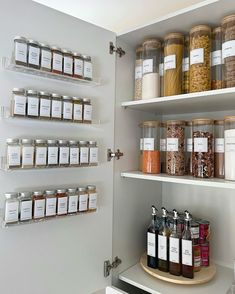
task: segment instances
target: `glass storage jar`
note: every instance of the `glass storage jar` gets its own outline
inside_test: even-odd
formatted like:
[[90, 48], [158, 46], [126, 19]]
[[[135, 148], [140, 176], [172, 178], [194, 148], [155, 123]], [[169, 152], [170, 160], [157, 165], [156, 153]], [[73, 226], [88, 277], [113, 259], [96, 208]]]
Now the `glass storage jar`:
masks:
[[22, 168], [26, 169], [29, 168], [33, 168], [34, 166], [34, 155], [35, 151], [34, 146], [34, 141], [31, 139], [22, 139], [21, 141], [21, 145], [22, 163]]
[[139, 145], [140, 143], [139, 147], [140, 145], [139, 149], [140, 147], [139, 160], [139, 171], [142, 171], [143, 165], [143, 123], [141, 123], [140, 125], [139, 123], [140, 133], [140, 142]]
[[214, 121], [215, 129], [215, 148], [214, 161], [215, 159], [214, 168], [214, 176], [217, 178], [224, 178], [224, 148], [224, 120], [216, 120]]
[[47, 165], [47, 141], [43, 139], [36, 139], [35, 142], [35, 167], [38, 168], [45, 168]]
[[19, 206], [18, 193], [13, 192], [11, 193], [5, 193], [5, 203], [4, 216], [4, 220], [6, 224], [13, 223], [17, 223], [19, 218]]
[[62, 116], [62, 97], [58, 94], [54, 93], [50, 96], [52, 97], [51, 100], [51, 119], [54, 120], [61, 120]]
[[56, 191], [54, 190], [46, 190], [45, 193], [45, 197], [46, 201], [45, 203], [46, 207], [45, 210], [45, 216], [48, 217], [52, 217], [56, 215], [57, 201]]
[[40, 99], [39, 103], [40, 107], [39, 108], [39, 118], [42, 119], [49, 120], [51, 116], [51, 94], [43, 91], [41, 91], [38, 93], [39, 101]]
[[197, 92], [206, 91], [211, 89], [211, 71], [210, 64], [211, 42], [211, 28], [205, 25], [198, 25], [200, 26], [193, 27], [190, 32], [190, 92]]
[[189, 93], [189, 63], [190, 65], [189, 59], [190, 45], [189, 47], [190, 42], [189, 40], [189, 36], [186, 36], [184, 42], [184, 56], [182, 66], [183, 79], [182, 84], [182, 93], [184, 94]]
[[140, 100], [142, 97], [142, 82], [143, 64], [143, 47], [141, 46], [139, 46], [136, 50], [135, 71], [135, 93], [134, 100]]
[[143, 68], [142, 89], [142, 99], [148, 99], [158, 97], [160, 96], [160, 83], [159, 66], [161, 58], [161, 43], [159, 40], [155, 39], [147, 39], [143, 44]]
[[33, 219], [37, 220], [42, 219], [45, 217], [45, 196], [43, 192], [41, 191], [34, 191], [32, 196], [33, 204]]
[[193, 119], [193, 153], [192, 164], [193, 176], [203, 178], [209, 178], [214, 177], [214, 121], [211, 119]]
[[80, 165], [83, 166], [87, 166], [89, 163], [89, 142], [85, 141], [79, 141], [78, 144], [79, 142], [80, 160]]
[[32, 196], [31, 192], [23, 192], [19, 193], [19, 198], [18, 196], [19, 202], [19, 212], [20, 216], [19, 218], [21, 222], [32, 220], [33, 205], [32, 204]]
[[27, 101], [25, 93], [25, 89], [21, 88], [14, 88], [12, 92], [12, 115], [15, 116], [23, 117], [26, 116], [26, 109]]
[[57, 215], [66, 215], [68, 212], [68, 197], [66, 189], [59, 189], [56, 191], [57, 201]]
[[145, 173], [156, 174], [160, 173], [160, 122], [158, 121], [146, 121], [144, 122], [143, 123], [143, 136], [144, 134], [143, 141], [143, 172]]
[[57, 167], [58, 165], [58, 144], [57, 140], [47, 140], [47, 163], [48, 167]]
[[80, 212], [84, 212], [88, 210], [88, 193], [86, 187], [78, 187], [79, 202], [78, 207], [78, 211]]
[[89, 141], [89, 165], [92, 166], [97, 166], [98, 164], [98, 151], [97, 142], [95, 141]]
[[63, 120], [68, 121], [72, 121], [73, 113], [73, 102], [72, 97], [68, 96], [62, 96], [63, 104]]
[[69, 188], [67, 191], [68, 197], [68, 214], [76, 214], [78, 210], [78, 194], [77, 189], [73, 188]]
[[27, 66], [28, 58], [28, 52], [27, 39], [24, 37], [20, 36], [16, 36], [14, 39], [14, 60], [15, 64], [25, 66]]
[[92, 109], [91, 100], [87, 98], [84, 98], [83, 101], [83, 123], [86, 123], [91, 124], [92, 122]]
[[63, 167], [65, 167], [69, 166], [69, 145], [68, 141], [64, 140], [60, 140], [58, 141], [59, 149], [59, 165]]
[[160, 138], [160, 144], [161, 160], [161, 173], [166, 173], [166, 123], [164, 122], [161, 123]]
[[39, 114], [39, 101], [38, 92], [34, 90], [28, 90], [26, 91], [27, 99], [27, 116], [31, 118], [38, 118]]
[[20, 168], [21, 166], [21, 148], [20, 146], [19, 139], [12, 139], [10, 138], [6, 140], [7, 144], [7, 168], [9, 169]]
[[164, 43], [162, 43], [161, 45], [161, 49], [160, 62], [159, 67], [160, 83], [160, 96], [163, 97], [164, 95]]
[[63, 56], [62, 52], [60, 48], [55, 46], [53, 46], [51, 47], [52, 57], [52, 72], [58, 74], [62, 74], [63, 68]]
[[28, 66], [32, 68], [39, 69], [40, 67], [40, 47], [38, 42], [34, 40], [28, 40]]
[[96, 211], [97, 209], [97, 195], [96, 186], [94, 185], [89, 185], [87, 186], [88, 196], [88, 210], [91, 211]]
[[73, 167], [78, 166], [79, 166], [79, 151], [78, 142], [73, 140], [70, 140], [69, 142], [70, 152], [69, 161], [69, 165]]
[[82, 57], [84, 61], [84, 66], [83, 77], [85, 80], [92, 81], [93, 77], [93, 71], [91, 57], [89, 56], [83, 55]]
[[164, 39], [164, 96], [177, 95], [182, 93], [182, 65], [184, 45], [184, 35], [180, 33], [169, 33]]
[[83, 121], [83, 100], [81, 98], [73, 97], [73, 122], [80, 123], [84, 122]]
[[234, 87], [235, 85], [235, 14], [227, 16], [222, 19], [222, 43], [223, 41], [222, 48], [222, 57], [224, 64], [224, 84], [225, 88]]
[[73, 74], [73, 55], [71, 51], [64, 49], [62, 50], [63, 56], [63, 74], [67, 76], [72, 76]]
[[222, 69], [222, 29], [221, 27], [217, 27], [212, 30], [212, 43], [211, 62], [211, 89], [219, 89], [223, 88]]
[[185, 162], [185, 171], [186, 175], [192, 175], [192, 149], [193, 145], [192, 140], [192, 121], [187, 121], [186, 124], [185, 133], [186, 141], [186, 145]]
[[166, 164], [166, 171], [168, 175], [170, 175], [181, 176], [185, 174], [185, 121], [181, 120], [169, 120], [171, 121], [167, 121], [167, 135], [166, 133], [167, 139]]
[[76, 52], [74, 52], [73, 55], [74, 64], [73, 75], [75, 78], [83, 79], [84, 65], [84, 60], [81, 54], [80, 54]]
[[44, 71], [51, 72], [52, 68], [52, 56], [51, 47], [49, 45], [42, 43], [40, 43], [41, 52], [40, 65], [40, 69]]
[[225, 142], [225, 179], [235, 181], [235, 116], [226, 116], [224, 119], [224, 126], [225, 130], [224, 134]]

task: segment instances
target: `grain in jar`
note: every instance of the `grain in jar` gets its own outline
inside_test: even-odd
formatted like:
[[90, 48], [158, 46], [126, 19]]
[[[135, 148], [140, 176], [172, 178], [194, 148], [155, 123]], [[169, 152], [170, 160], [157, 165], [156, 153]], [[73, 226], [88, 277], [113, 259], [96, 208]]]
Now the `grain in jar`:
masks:
[[81, 54], [80, 54], [76, 52], [74, 52], [73, 55], [74, 62], [73, 77], [81, 79], [83, 79], [84, 65], [84, 60]]
[[87, 186], [88, 198], [88, 210], [91, 211], [96, 211], [97, 209], [97, 195], [96, 186], [94, 185], [89, 185]]
[[27, 99], [25, 93], [25, 89], [21, 88], [14, 88], [12, 92], [12, 115], [15, 116], [23, 117], [26, 116], [26, 111]]
[[56, 140], [47, 140], [47, 165], [50, 167], [54, 167], [58, 166], [58, 151], [59, 153], [58, 141]]
[[214, 121], [215, 135], [215, 150], [214, 161], [215, 159], [214, 168], [214, 176], [217, 178], [224, 178], [224, 150], [225, 152], [224, 143], [224, 120], [216, 120]]
[[159, 68], [161, 52], [161, 43], [159, 40], [155, 39], [148, 39], [150, 40], [146, 40], [143, 44], [143, 68], [142, 89], [142, 99], [148, 99], [158, 97], [160, 96], [160, 81]]
[[45, 217], [45, 196], [43, 192], [41, 191], [34, 191], [32, 196], [33, 204], [33, 219], [37, 220], [42, 219]]
[[166, 133], [167, 139], [166, 145], [167, 143], [166, 160], [166, 172], [168, 175], [172, 175], [181, 176], [185, 174], [185, 121], [177, 120], [171, 120], [166, 122], [167, 126], [167, 129]]
[[160, 138], [160, 144], [161, 160], [161, 173], [166, 173], [166, 123], [164, 122], [161, 123]]
[[180, 33], [169, 33], [164, 39], [164, 96], [177, 95], [182, 93], [182, 62], [183, 58], [184, 40], [184, 35]]
[[67, 191], [68, 197], [68, 214], [76, 214], [78, 210], [78, 193], [77, 189], [73, 188], [69, 188]]
[[87, 98], [83, 98], [83, 123], [86, 123], [91, 124], [92, 122], [92, 110], [91, 99]]
[[18, 196], [19, 202], [19, 213], [20, 217], [19, 218], [21, 222], [28, 221], [32, 219], [33, 205], [32, 200], [32, 196], [31, 192], [22, 192], [20, 193], [19, 194], [19, 198]]
[[185, 132], [185, 136], [186, 140], [185, 141], [186, 145], [185, 156], [185, 174], [188, 175], [192, 175], [192, 149], [193, 145], [192, 140], [193, 142], [192, 135], [192, 121], [187, 121], [186, 124]]
[[38, 42], [33, 40], [28, 40], [28, 66], [32, 68], [39, 69], [40, 67], [40, 47]]
[[63, 112], [62, 119], [65, 121], [72, 121], [73, 113], [73, 102], [72, 97], [68, 96], [62, 96], [63, 109], [62, 114]]
[[6, 224], [11, 223], [16, 223], [18, 222], [19, 214], [19, 206], [18, 193], [13, 192], [11, 193], [5, 193], [5, 201], [4, 216], [4, 220]]
[[51, 100], [51, 119], [54, 120], [61, 120], [62, 116], [62, 97], [58, 94], [54, 93], [50, 96], [52, 97]]
[[17, 65], [27, 66], [28, 56], [28, 51], [27, 42], [28, 42], [26, 38], [21, 36], [16, 36], [14, 39], [14, 60]]
[[87, 188], [85, 187], [78, 187], [79, 202], [78, 207], [78, 211], [80, 212], [84, 212], [88, 210], [88, 195]]
[[182, 67], [183, 80], [182, 81], [182, 93], [184, 94], [189, 93], [189, 74], [190, 56], [189, 58], [190, 52], [190, 44], [189, 36], [186, 36], [184, 42], [184, 53]]
[[89, 141], [89, 165], [92, 166], [97, 166], [98, 164], [98, 151], [97, 142], [95, 141]]
[[211, 69], [210, 64], [211, 42], [211, 27], [204, 25], [199, 25], [192, 28], [190, 32], [190, 92], [197, 92], [206, 91], [211, 89]]
[[28, 90], [26, 91], [27, 99], [27, 116], [31, 118], [38, 118], [39, 114], [39, 101], [38, 92], [34, 90]]
[[45, 206], [45, 216], [48, 217], [52, 217], [56, 215], [57, 205], [57, 200], [56, 191], [54, 190], [46, 190], [45, 193], [45, 201], [46, 199]]
[[39, 106], [39, 118], [42, 119], [46, 119], [46, 120], [50, 119], [51, 115], [51, 94], [43, 91], [41, 91], [38, 93], [39, 101], [40, 99]]
[[57, 205], [57, 215], [66, 215], [68, 212], [68, 195], [66, 189], [58, 189], [57, 191], [56, 189]]
[[82, 123], [83, 121], [83, 101], [82, 99], [77, 97], [73, 97], [72, 100], [73, 98], [73, 122], [78, 123]]
[[73, 167], [78, 166], [79, 166], [79, 151], [78, 142], [74, 140], [70, 140], [69, 143], [70, 150], [69, 161], [69, 165]]
[[62, 74], [63, 68], [63, 54], [60, 48], [56, 46], [52, 46], [51, 48], [52, 56], [52, 72], [58, 74]]
[[58, 141], [59, 151], [59, 164], [61, 167], [65, 167], [69, 166], [69, 152], [70, 154], [69, 146], [69, 142], [65, 140], [60, 140]]
[[142, 84], [143, 66], [143, 47], [141, 46], [139, 46], [136, 50], [135, 71], [135, 93], [134, 100], [140, 100], [142, 97]]
[[12, 169], [16, 168], [20, 168], [21, 166], [21, 147], [19, 141], [19, 139], [12, 139], [10, 138], [6, 140], [7, 144], [7, 168]]
[[35, 167], [38, 168], [45, 168], [47, 164], [47, 141], [43, 139], [36, 139], [35, 142]]
[[63, 74], [67, 76], [72, 76], [73, 74], [73, 55], [71, 51], [64, 49], [62, 50], [63, 56]]
[[225, 130], [224, 134], [225, 140], [225, 179], [235, 181], [235, 116], [226, 116], [224, 119], [224, 124]]
[[21, 141], [21, 145], [22, 163], [22, 168], [26, 168], [25, 169], [29, 168], [33, 168], [34, 166], [34, 153], [35, 155], [34, 141], [31, 139], [22, 139]]
[[51, 47], [49, 45], [42, 43], [40, 43], [41, 52], [40, 65], [40, 69], [44, 71], [50, 72], [52, 69], [52, 56]]
[[217, 27], [212, 30], [212, 43], [211, 62], [211, 89], [215, 90], [216, 89], [220, 89], [223, 87], [222, 70], [222, 29], [221, 27]]

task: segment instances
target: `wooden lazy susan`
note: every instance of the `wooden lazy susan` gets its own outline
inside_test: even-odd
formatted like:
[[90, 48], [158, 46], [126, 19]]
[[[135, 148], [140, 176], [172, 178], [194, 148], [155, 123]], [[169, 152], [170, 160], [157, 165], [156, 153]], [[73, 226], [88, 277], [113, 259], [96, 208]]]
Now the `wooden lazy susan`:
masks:
[[185, 278], [181, 276], [175, 276], [168, 273], [163, 272], [156, 269], [149, 268], [147, 265], [147, 255], [145, 252], [140, 259], [140, 264], [144, 271], [145, 271], [152, 276], [156, 278], [167, 282], [184, 285], [195, 285], [202, 284], [208, 282], [213, 279], [216, 273], [216, 267], [214, 263], [213, 263], [208, 267], [203, 267], [200, 271], [195, 273], [194, 278], [195, 279], [191, 279]]

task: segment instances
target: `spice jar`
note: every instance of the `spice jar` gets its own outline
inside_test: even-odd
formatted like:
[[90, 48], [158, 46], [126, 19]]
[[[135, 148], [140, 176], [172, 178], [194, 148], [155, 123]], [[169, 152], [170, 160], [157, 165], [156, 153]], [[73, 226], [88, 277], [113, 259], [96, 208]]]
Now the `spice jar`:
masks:
[[76, 78], [83, 79], [84, 65], [84, 60], [81, 54], [80, 54], [76, 52], [74, 52], [73, 55], [74, 63], [73, 76]]
[[80, 98], [75, 97], [71, 98], [73, 99], [73, 122], [80, 123], [84, 122], [83, 121], [83, 100]]
[[56, 191], [52, 190], [47, 190], [46, 192], [45, 190], [46, 207], [45, 212], [46, 210], [45, 215], [47, 217], [52, 217], [56, 215], [56, 210], [57, 202]]
[[180, 33], [169, 33], [164, 39], [164, 92], [164, 96], [177, 95], [182, 93], [182, 65], [184, 45], [184, 35]]
[[45, 217], [45, 197], [42, 191], [36, 191], [34, 192], [33, 193], [32, 199], [33, 201], [33, 219], [41, 219]]
[[163, 97], [164, 95], [164, 43], [162, 43], [161, 45], [161, 49], [160, 62], [159, 67], [160, 83], [160, 96]]
[[69, 165], [75, 167], [75, 166], [79, 166], [79, 151], [78, 142], [73, 140], [70, 140], [69, 143], [70, 150], [69, 161]]
[[73, 102], [72, 97], [68, 96], [62, 96], [63, 102], [63, 120], [68, 121], [72, 121], [73, 111]]
[[192, 151], [193, 147], [192, 132], [192, 121], [187, 121], [186, 124], [185, 133], [186, 141], [186, 145], [185, 162], [185, 171], [186, 175], [192, 175]]
[[46, 120], [50, 119], [51, 115], [51, 94], [43, 91], [40, 91], [38, 94], [39, 100], [40, 98], [39, 118], [42, 119], [46, 119]]
[[63, 56], [63, 74], [68, 76], [72, 76], [73, 74], [73, 55], [71, 51], [64, 49], [62, 50]]
[[14, 39], [14, 58], [15, 64], [25, 66], [27, 66], [28, 54], [27, 39], [21, 36], [16, 36]]
[[18, 193], [13, 192], [11, 193], [5, 193], [5, 207], [4, 216], [4, 220], [6, 224], [10, 223], [14, 223], [18, 222], [19, 214], [19, 206]]
[[39, 69], [40, 67], [40, 47], [38, 42], [33, 40], [29, 40], [28, 43], [28, 66], [32, 68]]
[[52, 56], [51, 47], [49, 45], [42, 43], [40, 43], [41, 53], [40, 65], [40, 69], [44, 71], [50, 72], [52, 68]]
[[222, 48], [222, 58], [224, 62], [224, 84], [225, 88], [234, 87], [235, 85], [235, 14], [227, 16], [222, 19], [222, 43], [223, 41]]
[[80, 157], [80, 165], [83, 166], [87, 166], [89, 162], [89, 142], [85, 141], [79, 141]]
[[54, 167], [58, 166], [58, 149], [57, 140], [47, 140], [47, 147], [48, 145], [47, 150], [48, 148], [47, 153], [47, 165], [50, 167]]
[[27, 100], [25, 94], [25, 89], [19, 88], [14, 88], [12, 92], [12, 115], [15, 116], [23, 117], [26, 116], [26, 102]]
[[91, 81], [92, 79], [93, 72], [92, 70], [92, 66], [91, 57], [89, 56], [84, 55], [82, 56], [84, 60], [84, 69], [83, 76], [85, 80]]
[[160, 144], [161, 160], [161, 173], [166, 173], [166, 123], [162, 122], [161, 124], [160, 137]]
[[66, 215], [68, 212], [68, 198], [67, 191], [64, 189], [59, 189], [56, 191], [57, 201], [57, 215]]
[[78, 190], [79, 202], [78, 207], [78, 211], [80, 212], [84, 212], [88, 210], [88, 195], [86, 187], [79, 187]]
[[185, 155], [184, 157], [185, 149], [185, 121], [177, 120], [169, 120], [171, 121], [167, 121], [167, 142], [166, 163], [166, 171], [168, 175], [170, 175], [181, 176], [185, 174]]
[[148, 39], [150, 40], [146, 40], [143, 44], [143, 68], [142, 89], [142, 99], [148, 99], [158, 97], [160, 96], [160, 82], [159, 67], [161, 55], [161, 43], [159, 40], [155, 39]]
[[193, 119], [193, 155], [192, 162], [193, 176], [203, 178], [210, 178], [214, 176], [214, 136], [213, 125], [214, 121], [210, 119]]
[[86, 123], [91, 124], [92, 122], [92, 109], [91, 100], [87, 98], [84, 98], [83, 101], [83, 123]]
[[28, 90], [26, 91], [27, 99], [27, 116], [31, 118], [38, 118], [39, 114], [39, 99], [37, 91], [33, 90]]
[[136, 53], [135, 70], [135, 93], [134, 100], [138, 100], [142, 98], [142, 82], [143, 64], [143, 48], [144, 47], [140, 46], [136, 49]]
[[68, 214], [73, 214], [77, 213], [78, 209], [78, 194], [77, 190], [73, 188], [69, 188], [67, 191], [68, 197]]
[[59, 165], [62, 166], [66, 167], [69, 166], [69, 146], [68, 141], [64, 140], [60, 140], [58, 141], [59, 149]]
[[224, 118], [224, 124], [225, 130], [224, 134], [225, 140], [225, 179], [235, 181], [235, 116], [228, 116]]
[[143, 135], [144, 133], [143, 141], [144, 139], [143, 145], [144, 143], [143, 150], [143, 172], [145, 173], [156, 174], [160, 173], [160, 122], [156, 121], [145, 121], [147, 122], [143, 122]]
[[40, 139], [36, 139], [35, 142], [35, 167], [39, 168], [43, 168], [46, 167], [47, 163], [47, 144], [46, 140]]
[[89, 141], [89, 165], [92, 166], [97, 166], [98, 164], [98, 151], [97, 142], [93, 141]]
[[19, 143], [19, 139], [10, 139], [10, 138], [6, 140], [7, 144], [7, 166], [9, 169], [20, 168], [21, 166], [21, 148]]
[[21, 192], [23, 193], [19, 193], [19, 207], [20, 217], [20, 221], [23, 221], [21, 222], [32, 220], [32, 214], [33, 210], [32, 205], [32, 196], [31, 192]]
[[222, 120], [216, 120], [214, 121], [215, 129], [215, 153], [214, 158], [215, 162], [214, 167], [214, 176], [217, 178], [224, 178], [224, 148], [224, 121]]
[[190, 34], [190, 92], [197, 92], [206, 91], [211, 89], [210, 63], [211, 41], [211, 28], [205, 25], [200, 25], [191, 29]]
[[21, 141], [21, 145], [22, 163], [22, 168], [33, 168], [34, 166], [34, 141], [30, 139], [22, 139]]
[[62, 116], [62, 97], [58, 94], [54, 93], [50, 96], [52, 97], [51, 108], [51, 119], [54, 120], [61, 120]]
[[58, 74], [62, 74], [63, 66], [63, 56], [62, 52], [60, 48], [55, 46], [53, 46], [51, 47], [52, 57], [52, 72]]
[[87, 186], [88, 196], [88, 210], [91, 211], [96, 211], [97, 209], [97, 195], [96, 186], [94, 185], [89, 185]]
[[212, 30], [212, 43], [211, 62], [211, 88], [214, 89], [220, 89], [223, 87], [222, 72], [222, 29], [221, 27], [217, 27]]
[[144, 137], [143, 130], [143, 124], [141, 124], [143, 123], [139, 124], [140, 129], [141, 129], [140, 142], [140, 146], [139, 161], [139, 171], [142, 171], [143, 163], [143, 135]]
[[190, 65], [189, 58], [190, 49], [189, 42], [189, 36], [187, 36], [185, 37], [184, 46], [184, 56], [182, 66], [183, 77], [182, 92], [184, 94], [189, 93], [189, 63]]

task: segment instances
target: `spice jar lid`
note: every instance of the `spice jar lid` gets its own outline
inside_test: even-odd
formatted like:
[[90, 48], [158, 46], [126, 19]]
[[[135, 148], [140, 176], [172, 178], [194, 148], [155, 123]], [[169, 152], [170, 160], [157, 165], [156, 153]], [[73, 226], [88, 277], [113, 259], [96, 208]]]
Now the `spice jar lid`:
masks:
[[161, 41], [159, 39], [151, 38], [152, 39], [147, 39], [143, 42], [143, 46], [150, 45], [162, 46], [161, 45]]
[[9, 192], [5, 193], [5, 198], [10, 199], [17, 198], [18, 197], [18, 193], [16, 192]]
[[39, 93], [35, 90], [28, 90], [27, 89], [26, 94], [31, 95], [36, 95]]
[[91, 99], [87, 98], [83, 98], [83, 100], [82, 98], [83, 102], [91, 103]]
[[218, 26], [220, 27], [213, 28], [212, 31], [213, 35], [215, 33], [219, 33], [222, 32], [222, 27]]
[[33, 144], [34, 140], [30, 139], [21, 139], [21, 144]]
[[62, 99], [61, 95], [60, 95], [56, 93], [53, 93], [51, 94], [52, 98]]
[[62, 53], [65, 54], [72, 55], [72, 52], [71, 51], [66, 49], [62, 49]]
[[97, 189], [96, 188], [96, 186], [94, 185], [87, 185], [87, 189], [88, 191], [93, 190]]
[[49, 97], [52, 95], [50, 93], [42, 91], [40, 91], [39, 94], [39, 96], [45, 96]]
[[14, 143], [19, 143], [19, 139], [15, 139], [9, 138], [5, 141], [9, 144]]
[[176, 32], [175, 33], [171, 33], [167, 34], [164, 38], [164, 42], [165, 41], [169, 39], [180, 39], [184, 40], [184, 35], [182, 33]]
[[233, 21], [235, 20], [235, 14], [233, 14], [231, 15], [225, 16], [222, 20], [222, 25], [223, 25], [228, 22]]
[[41, 191], [34, 191], [33, 194], [35, 196], [43, 196], [43, 192]]
[[36, 139], [35, 142], [37, 144], [45, 144], [48, 142], [44, 139]]
[[91, 57], [87, 55], [82, 55], [83, 58], [87, 61], [91, 61]]
[[87, 141], [78, 141], [79, 145], [86, 145], [87, 143]]
[[75, 188], [69, 188], [66, 190], [70, 193], [76, 193], [77, 189]]
[[47, 139], [47, 144], [53, 145], [51, 144], [57, 144], [57, 140], [49, 139], [48, 141]]
[[77, 145], [78, 143], [78, 141], [72, 140], [70, 140], [69, 143], [71, 145]]
[[95, 141], [88, 141], [89, 145], [97, 145], [97, 142]]
[[55, 192], [57, 191], [53, 190], [46, 190], [45, 193], [47, 195], [55, 195]]
[[184, 125], [187, 123], [183, 120], [169, 120], [165, 123], [168, 125]]
[[67, 190], [65, 189], [58, 189], [56, 190], [57, 194], [62, 194], [63, 192], [63, 194], [67, 192]]
[[60, 47], [57, 46], [53, 46], [52, 45], [51, 50], [56, 51], [62, 52]]
[[81, 192], [85, 192], [87, 190], [86, 187], [78, 187], [78, 191]]
[[205, 25], [196, 25], [198, 26], [194, 26], [190, 31], [190, 34], [200, 31], [206, 31], [211, 32], [211, 28], [209, 26]]
[[156, 127], [160, 126], [160, 122], [158, 121], [146, 121], [144, 122], [143, 123], [143, 127]]
[[78, 101], [82, 102], [83, 101], [82, 98], [74, 97], [72, 97], [73, 101]]
[[32, 193], [30, 192], [20, 192], [19, 195], [19, 197], [26, 198], [32, 197]]
[[36, 40], [29, 39], [28, 42], [30, 45], [35, 45], [39, 46], [39, 42], [35, 41]]
[[72, 53], [74, 57], [82, 57], [82, 54], [75, 52]]
[[70, 96], [65, 95], [61, 97], [63, 98], [61, 99], [66, 100], [71, 100], [73, 98]]
[[22, 36], [16, 36], [15, 38], [14, 36], [14, 41], [18, 41], [27, 42], [28, 41], [27, 38], [26, 38]]
[[231, 121], [235, 121], [235, 116], [225, 116], [224, 119], [225, 121], [229, 121], [230, 120]]
[[192, 126], [193, 122], [192, 124], [192, 121], [186, 121], [186, 126]]
[[194, 126], [195, 125], [213, 125], [214, 121], [213, 119], [203, 118], [199, 118], [201, 119], [193, 119], [192, 121]]
[[142, 45], [136, 48], [136, 53], [140, 53], [143, 52], [143, 46]]
[[43, 43], [39, 43], [40, 47], [44, 49], [47, 49], [51, 50], [51, 47], [47, 44]]
[[66, 140], [60, 139], [62, 140], [58, 140], [58, 143], [61, 145], [67, 145], [68, 143], [68, 141]]
[[12, 92], [15, 93], [20, 93], [25, 94], [25, 89], [21, 88], [13, 88]]
[[[215, 120], [214, 123], [216, 125], [224, 125], [224, 120]], [[234, 118], [235, 118], [235, 117], [234, 116]]]

